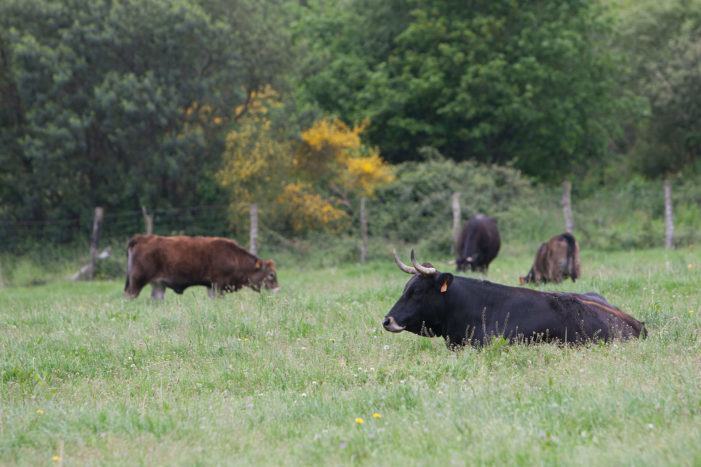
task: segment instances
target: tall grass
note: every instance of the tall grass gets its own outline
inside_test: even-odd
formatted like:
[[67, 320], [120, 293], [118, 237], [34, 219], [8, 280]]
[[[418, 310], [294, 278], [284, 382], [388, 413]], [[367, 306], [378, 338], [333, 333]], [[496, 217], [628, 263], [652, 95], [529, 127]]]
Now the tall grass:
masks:
[[[295, 465], [328, 464], [411, 465], [441, 464], [560, 465], [698, 465], [701, 461], [701, 375], [699, 368], [701, 317], [701, 250], [694, 248], [675, 251], [602, 252], [583, 250], [584, 277], [579, 282], [546, 287], [550, 290], [597, 291], [647, 324], [650, 334], [647, 340], [579, 347], [495, 345], [451, 353], [440, 340], [383, 332], [379, 322], [398, 297], [407, 278], [387, 260], [364, 265], [299, 269], [288, 264], [279, 271], [283, 290], [275, 296], [244, 291], [216, 300], [208, 300], [203, 288], [190, 289], [182, 297], [168, 292], [164, 303], [153, 303], [145, 296], [129, 303], [121, 298], [121, 282], [53, 283], [37, 287], [17, 287], [0, 290], [0, 464], [38, 465], [61, 461], [70, 464], [230, 464]], [[531, 255], [501, 255], [491, 266], [489, 280], [511, 284], [530, 267]], [[420, 258], [447, 270], [449, 264], [420, 252]]]

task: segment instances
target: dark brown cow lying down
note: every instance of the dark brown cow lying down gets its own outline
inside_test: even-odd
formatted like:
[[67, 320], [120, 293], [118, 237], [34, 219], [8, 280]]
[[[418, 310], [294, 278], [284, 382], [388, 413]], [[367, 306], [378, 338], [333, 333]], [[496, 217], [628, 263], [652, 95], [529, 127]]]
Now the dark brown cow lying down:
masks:
[[127, 257], [127, 276], [124, 295], [129, 298], [136, 298], [144, 286], [152, 284], [152, 299], [163, 299], [166, 286], [180, 295], [189, 286], [204, 286], [208, 288], [209, 297], [214, 297], [217, 292], [237, 291], [245, 286], [257, 291], [262, 287], [274, 290], [279, 289], [274, 262], [262, 260], [245, 250], [232, 240], [219, 237], [200, 237], [178, 236], [168, 237], [153, 235], [136, 235], [128, 242]]
[[541, 244], [537, 252], [533, 265], [527, 275], [519, 278], [520, 284], [529, 283], [541, 283], [550, 282], [559, 283], [564, 279], [570, 277], [574, 283], [581, 274], [579, 251], [579, 247], [573, 235], [569, 233], [564, 233], [553, 237], [546, 243]]

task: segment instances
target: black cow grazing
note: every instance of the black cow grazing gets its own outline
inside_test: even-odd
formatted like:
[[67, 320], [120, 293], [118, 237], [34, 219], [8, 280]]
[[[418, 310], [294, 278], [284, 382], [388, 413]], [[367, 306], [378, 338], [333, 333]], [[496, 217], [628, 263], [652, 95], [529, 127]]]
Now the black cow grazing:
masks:
[[444, 338], [448, 347], [454, 349], [468, 344], [479, 346], [489, 341], [493, 336], [502, 336], [510, 342], [545, 342], [580, 343], [599, 340], [610, 341], [615, 338], [646, 337], [645, 325], [609, 303], [598, 294], [551, 293], [516, 287], [511, 287], [465, 277], [455, 277], [449, 273], [442, 273], [428, 263], [422, 264], [417, 263], [412, 249], [411, 260], [413, 267], [403, 263], [394, 252], [395, 261], [401, 270], [413, 275], [405, 287], [402, 295], [386, 316], [383, 325], [386, 330], [392, 332], [408, 331], [423, 336], [440, 336]]
[[553, 237], [546, 243], [541, 244], [538, 250], [532, 266], [527, 275], [519, 278], [520, 284], [529, 283], [541, 283], [550, 282], [559, 283], [564, 279], [570, 277], [574, 283], [581, 275], [581, 271], [579, 249], [578, 243], [573, 235], [569, 233], [564, 233]]
[[478, 214], [469, 219], [458, 238], [456, 246], [456, 263], [458, 271], [465, 271], [468, 267], [473, 271], [478, 271], [486, 273], [489, 265], [493, 259], [497, 256], [500, 248], [500, 236], [495, 219], [481, 214]]

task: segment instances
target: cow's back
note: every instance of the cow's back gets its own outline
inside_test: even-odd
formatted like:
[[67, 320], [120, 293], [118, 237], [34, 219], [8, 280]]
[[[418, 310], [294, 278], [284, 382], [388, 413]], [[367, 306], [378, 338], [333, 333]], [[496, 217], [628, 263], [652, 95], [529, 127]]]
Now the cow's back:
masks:
[[481, 258], [480, 263], [488, 263], [497, 256], [500, 246], [500, 237], [495, 219], [481, 214], [479, 214], [469, 219], [464, 227], [458, 239], [457, 250], [459, 257], [465, 258], [469, 256], [475, 256], [476, 253], [480, 253]]
[[231, 248], [239, 246], [231, 240], [217, 237], [199, 237], [177, 236], [167, 237], [152, 235], [140, 235], [134, 237], [129, 243], [129, 255], [133, 268], [138, 268], [140, 273], [148, 282], [155, 281], [162, 281], [172, 283], [193, 283], [213, 282], [220, 271], [233, 269], [237, 265], [227, 264], [232, 262]]

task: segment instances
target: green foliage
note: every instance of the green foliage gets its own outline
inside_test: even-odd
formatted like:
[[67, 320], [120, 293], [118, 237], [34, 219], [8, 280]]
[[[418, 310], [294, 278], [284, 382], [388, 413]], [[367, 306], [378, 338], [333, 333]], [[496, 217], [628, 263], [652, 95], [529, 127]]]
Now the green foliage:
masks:
[[[116, 2], [99, 1], [9, 0], [0, 4], [1, 96], [3, 104], [0, 140], [10, 142], [0, 154], [0, 178], [3, 182], [3, 203], [8, 217], [38, 219], [71, 217], [87, 213], [96, 205], [125, 208], [183, 206], [212, 202], [205, 197], [219, 194], [212, 179], [223, 145], [223, 124], [233, 108], [245, 102], [247, 96], [270, 81], [282, 64], [263, 46], [252, 48], [244, 26], [266, 28], [279, 16], [263, 14], [252, 2], [235, 2], [238, 23], [227, 22], [228, 16], [219, 17], [192, 0], [158, 0]], [[282, 29], [272, 29], [266, 35], [284, 34]], [[202, 3], [213, 9], [216, 1]], [[275, 54], [283, 54], [284, 49], [275, 48]]]
[[537, 192], [531, 181], [517, 170], [504, 166], [490, 166], [467, 161], [457, 162], [437, 156], [425, 162], [407, 162], [398, 166], [396, 181], [378, 192], [378, 201], [371, 203], [371, 233], [380, 233], [395, 241], [411, 243], [421, 242], [421, 250], [450, 255], [453, 250], [451, 197], [454, 192], [460, 192], [463, 221], [480, 212], [496, 218], [505, 243], [516, 242], [523, 243], [547, 236], [549, 231], [557, 229], [556, 211], [550, 216], [542, 216]]
[[0, 286], [34, 286], [64, 280], [79, 269], [78, 259], [82, 256], [77, 248], [67, 247], [59, 248], [42, 248], [36, 243], [31, 252], [20, 255], [4, 253], [0, 257]]
[[[291, 200], [284, 215], [262, 213], [261, 219], [283, 236], [314, 236], [306, 227], [353, 216], [360, 188], [371, 195], [376, 180], [387, 180], [391, 171], [374, 152], [395, 163], [414, 161], [397, 169], [414, 194], [403, 191], [398, 181], [370, 202], [376, 238], [417, 242], [448, 252], [450, 242], [448, 198], [453, 190], [463, 192], [464, 216], [479, 210], [497, 216], [510, 244], [538, 242], [560, 229], [557, 184], [565, 178], [575, 179], [575, 211], [581, 236], [601, 248], [632, 248], [657, 244], [661, 223], [658, 187], [636, 177], [677, 176], [675, 191], [679, 243], [695, 242], [699, 215], [692, 180], [701, 170], [699, 38], [701, 34], [701, 1], [547, 0], [537, 2], [420, 0], [313, 0], [156, 0], [115, 2], [104, 0], [7, 0], [0, 3], [0, 236], [13, 238], [1, 246], [70, 243], [89, 229], [94, 205], [105, 205], [108, 214], [137, 210], [143, 205], [154, 211], [195, 206], [218, 206], [243, 200], [242, 189], [265, 208], [280, 197]], [[368, 124], [360, 140], [363, 158], [344, 160], [348, 175], [334, 178], [323, 174], [320, 157], [308, 157], [308, 176], [287, 180], [295, 159], [303, 130], [312, 128], [315, 122], [335, 119], [348, 125]], [[230, 176], [256, 163], [249, 147], [264, 149], [264, 138], [275, 142], [277, 181], [271, 185], [264, 170], [246, 184], [233, 175], [223, 188], [214, 176], [231, 158], [232, 146], [226, 147], [226, 134], [248, 134], [251, 145], [239, 148], [239, 165], [230, 166]], [[239, 234], [245, 227], [245, 218], [230, 228], [223, 223], [212, 226], [210, 211], [206, 224], [191, 214], [169, 223], [159, 233]], [[246, 117], [260, 91], [275, 89], [278, 105], [268, 110], [270, 127], [253, 132]], [[452, 161], [418, 163], [426, 146], [434, 147]], [[349, 229], [337, 241], [348, 252], [355, 232]], [[120, 240], [141, 228], [134, 230], [121, 226]], [[422, 191], [420, 180], [424, 178], [433, 191]]]
[[[618, 249], [648, 248], [661, 245], [664, 237], [664, 208], [662, 182], [652, 181], [637, 177], [614, 187], [599, 188], [593, 193], [574, 199], [575, 232], [582, 243], [592, 248], [609, 250]], [[673, 205], [675, 228], [675, 243], [679, 245], [693, 244], [701, 240], [701, 234], [698, 228], [701, 223], [701, 214], [698, 207], [701, 203], [701, 193], [699, 189], [699, 177], [690, 177], [685, 180], [677, 180], [673, 187]]]
[[612, 10], [617, 16], [620, 36], [617, 46], [624, 50], [628, 69], [621, 84], [643, 97], [647, 105], [646, 118], [633, 120], [629, 125], [637, 130], [627, 142], [631, 156], [630, 163], [636, 170], [648, 176], [654, 177], [677, 173], [686, 169], [700, 169], [701, 151], [701, 64], [701, 0], [675, 0], [660, 2], [646, 0], [642, 2], [622, 3]]
[[[324, 110], [337, 113], [349, 121], [370, 117], [369, 138], [393, 162], [417, 158], [417, 147], [432, 145], [451, 158], [503, 163], [509, 161], [529, 174], [544, 180], [560, 180], [563, 172], [575, 171], [603, 158], [609, 138], [617, 131], [616, 112], [627, 103], [615, 95], [615, 57], [596, 40], [610, 33], [610, 25], [602, 19], [595, 3], [576, 1], [552, 1], [516, 4], [507, 0], [465, 3], [439, 0], [428, 2], [412, 1], [366, 9], [364, 0], [333, 8], [324, 3], [310, 11], [300, 33], [305, 43], [314, 43], [311, 76], [300, 83], [307, 95]], [[383, 47], [374, 47], [379, 36], [387, 41]]]

